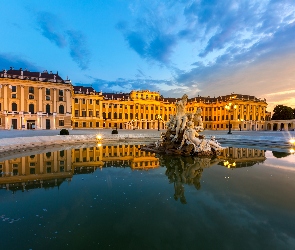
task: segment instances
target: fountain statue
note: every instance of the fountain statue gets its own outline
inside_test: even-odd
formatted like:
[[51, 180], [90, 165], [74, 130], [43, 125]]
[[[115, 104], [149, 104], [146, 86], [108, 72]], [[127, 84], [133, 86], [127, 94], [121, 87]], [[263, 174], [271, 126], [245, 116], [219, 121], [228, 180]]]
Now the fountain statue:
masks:
[[176, 104], [176, 115], [170, 115], [170, 120], [166, 124], [167, 128], [166, 132], [161, 134], [161, 140], [152, 145], [146, 146], [141, 149], [145, 150], [161, 153], [181, 155], [215, 155], [220, 153], [224, 149], [216, 140], [214, 136], [209, 139], [205, 139], [205, 135], [201, 135], [197, 132], [202, 132], [204, 129], [201, 114], [202, 116], [202, 109], [198, 107], [196, 113], [186, 113], [186, 108], [188, 96], [185, 93], [180, 100]]

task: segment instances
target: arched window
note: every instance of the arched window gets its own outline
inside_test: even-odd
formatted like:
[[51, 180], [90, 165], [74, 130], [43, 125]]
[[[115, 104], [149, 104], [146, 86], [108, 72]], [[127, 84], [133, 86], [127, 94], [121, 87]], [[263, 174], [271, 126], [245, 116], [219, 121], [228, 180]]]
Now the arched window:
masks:
[[128, 113], [125, 113], [125, 119], [128, 119]]
[[117, 113], [115, 111], [114, 115], [114, 119], [117, 119]]
[[61, 105], [59, 107], [59, 112], [60, 114], [64, 114], [64, 107], [65, 106]]
[[17, 111], [17, 104], [16, 103], [12, 103], [12, 111]]
[[35, 113], [34, 110], [34, 104], [29, 104], [29, 113], [30, 111], [32, 115], [33, 114]]
[[111, 119], [111, 112], [109, 112], [108, 115], [108, 119]]
[[46, 104], [46, 113], [48, 113], [49, 115], [50, 111], [50, 104]]

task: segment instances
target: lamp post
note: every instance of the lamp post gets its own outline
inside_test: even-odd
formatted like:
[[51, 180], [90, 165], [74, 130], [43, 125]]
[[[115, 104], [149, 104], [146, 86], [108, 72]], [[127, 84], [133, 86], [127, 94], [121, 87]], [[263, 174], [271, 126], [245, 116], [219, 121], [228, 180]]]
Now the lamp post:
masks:
[[240, 121], [239, 128], [241, 132], [242, 129], [242, 125], [244, 120], [242, 119], [238, 119], [239, 123]]
[[238, 106], [231, 104], [233, 103], [229, 103], [229, 104], [225, 106], [225, 109], [228, 111], [229, 115], [229, 129], [228, 134], [232, 134], [231, 129], [231, 117], [230, 117], [232, 112], [234, 112], [234, 111], [237, 107]]
[[160, 120], [162, 119], [161, 115], [157, 115], [158, 125], [158, 131], [160, 131]]

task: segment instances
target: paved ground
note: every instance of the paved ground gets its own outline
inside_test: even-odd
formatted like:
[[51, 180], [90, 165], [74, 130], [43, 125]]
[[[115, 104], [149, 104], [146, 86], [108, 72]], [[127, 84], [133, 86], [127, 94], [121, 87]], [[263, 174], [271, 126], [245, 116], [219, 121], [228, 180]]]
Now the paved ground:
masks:
[[[289, 151], [291, 147], [295, 148], [295, 144], [291, 145], [288, 141], [292, 138], [295, 138], [295, 131], [232, 131], [232, 134], [227, 134], [227, 131], [215, 130], [206, 130], [200, 134], [206, 135], [206, 138], [210, 138], [210, 136], [215, 136], [218, 141], [222, 146], [235, 147], [246, 147], [264, 149], [272, 150]], [[54, 136], [58, 135], [60, 130], [0, 130], [0, 139], [6, 138], [32, 137], [37, 136]], [[71, 130], [69, 131], [71, 135], [80, 135], [103, 134], [111, 134], [112, 129], [85, 129], [81, 130]], [[154, 130], [132, 130], [118, 129], [119, 134], [138, 134], [158, 136], [160, 137], [160, 132], [164, 132], [164, 130], [160, 131]]]
[[[52, 136], [59, 135], [60, 131], [61, 130], [0, 130], [0, 139], [5, 138], [27, 137], [38, 136]], [[69, 130], [70, 135], [81, 135], [100, 134], [111, 134], [112, 129], [78, 129], [76, 130]], [[130, 130], [120, 129], [117, 131], [121, 134], [159, 134], [160, 136], [160, 131], [154, 130]]]
[[[217, 138], [238, 138], [236, 137], [243, 138], [251, 138], [255, 140], [264, 139], [262, 138], [274, 140], [275, 139], [280, 140], [285, 140], [286, 138], [295, 137], [295, 131], [232, 131], [232, 135], [227, 135], [227, 131], [221, 130], [206, 130], [200, 134], [208, 135], [213, 135]], [[30, 137], [35, 136], [53, 136], [59, 134], [60, 130], [0, 130], [0, 138]], [[69, 131], [71, 135], [78, 135], [99, 134], [97, 133], [106, 134], [111, 134], [112, 129], [79, 129], [75, 130], [71, 130]], [[164, 132], [164, 130], [159, 131], [155, 130], [130, 130], [120, 129], [117, 131], [121, 134], [160, 134], [160, 132]]]

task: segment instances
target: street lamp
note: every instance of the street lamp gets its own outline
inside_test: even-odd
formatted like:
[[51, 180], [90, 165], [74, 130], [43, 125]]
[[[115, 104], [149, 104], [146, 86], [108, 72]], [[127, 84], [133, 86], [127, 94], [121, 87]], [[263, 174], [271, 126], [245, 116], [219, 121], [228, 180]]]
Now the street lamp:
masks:
[[162, 119], [161, 115], [157, 115], [158, 125], [158, 131], [160, 131], [160, 120]]
[[240, 132], [242, 129], [242, 125], [244, 120], [243, 119], [239, 119], [237, 120], [241, 122], [239, 125]]
[[237, 107], [235, 104], [234, 107], [232, 103], [229, 103], [229, 104], [225, 106], [225, 109], [228, 111], [229, 115], [229, 129], [228, 134], [232, 134], [231, 129], [231, 124], [230, 120], [231, 122], [231, 117], [230, 117], [232, 112], [234, 112], [234, 111]]

